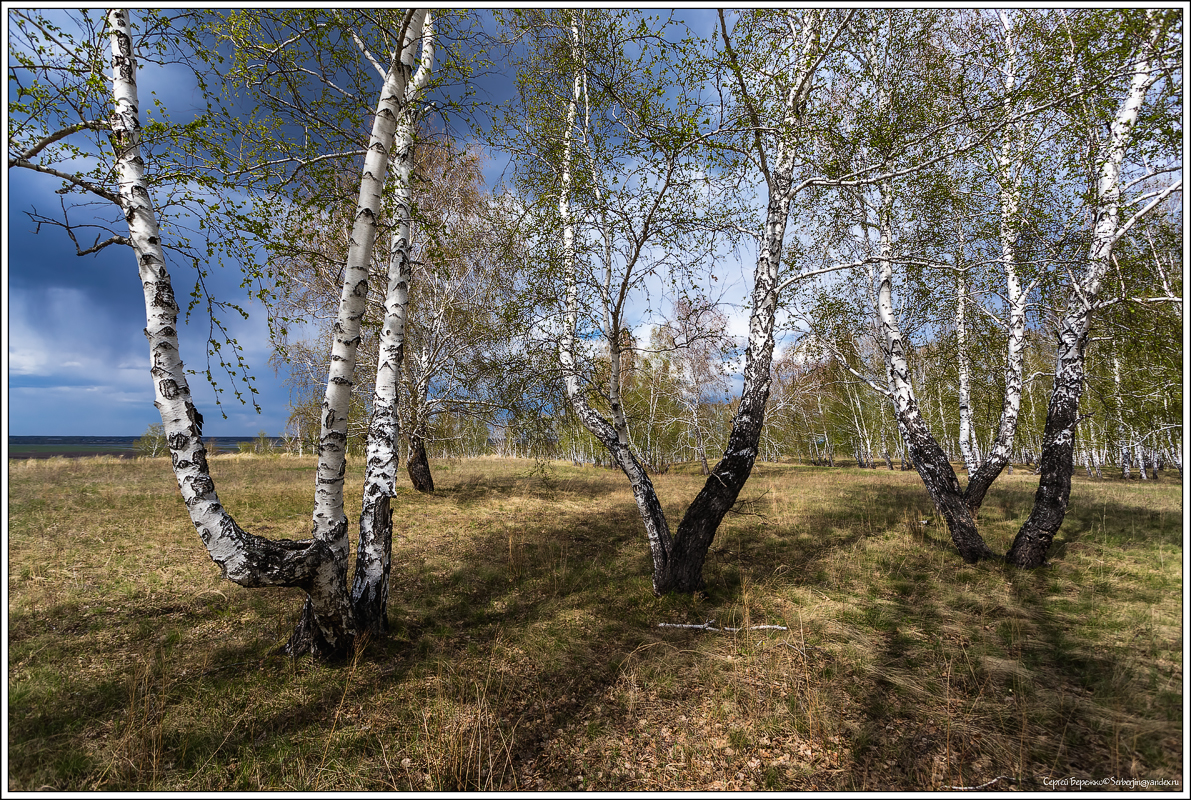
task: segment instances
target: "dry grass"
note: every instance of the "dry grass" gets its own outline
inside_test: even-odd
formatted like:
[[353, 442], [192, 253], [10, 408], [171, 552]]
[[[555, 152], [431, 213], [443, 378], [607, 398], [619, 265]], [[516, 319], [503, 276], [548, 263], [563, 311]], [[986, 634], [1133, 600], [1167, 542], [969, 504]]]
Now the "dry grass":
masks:
[[[1047, 568], [1025, 573], [996, 564], [964, 565], [944, 537], [915, 474], [759, 464], [737, 513], [725, 520], [706, 567], [711, 598], [652, 597], [643, 531], [623, 476], [598, 469], [495, 459], [435, 462], [435, 496], [399, 489], [390, 612], [394, 635], [364, 647], [346, 664], [330, 666], [269, 655], [288, 635], [301, 602], [298, 592], [246, 590], [221, 580], [193, 532], [165, 461], [95, 459], [10, 462], [9, 608], [9, 790], [112, 790], [783, 789], [936, 789], [1010, 776], [1026, 789], [1046, 789], [1043, 778], [1168, 780], [1182, 787], [1182, 513], [1179, 482], [1075, 481], [1072, 508]], [[245, 529], [271, 536], [299, 538], [308, 534], [313, 459], [236, 456], [212, 460], [222, 499]], [[1004, 550], [1029, 509], [1035, 479], [1020, 472], [997, 481], [981, 518], [992, 548]], [[702, 484], [694, 469], [677, 470], [655, 480], [674, 520]], [[656, 628], [658, 622], [703, 623], [711, 618], [723, 625], [779, 624], [789, 630], [722, 633]]]

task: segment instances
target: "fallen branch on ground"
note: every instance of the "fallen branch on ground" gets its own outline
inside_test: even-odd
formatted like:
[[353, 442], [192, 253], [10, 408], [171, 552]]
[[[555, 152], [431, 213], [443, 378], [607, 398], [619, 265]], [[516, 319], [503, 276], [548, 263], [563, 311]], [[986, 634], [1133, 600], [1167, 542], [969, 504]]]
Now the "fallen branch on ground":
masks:
[[695, 624], [658, 623], [658, 627], [682, 628], [722, 632], [738, 632], [742, 630], [752, 631], [753, 630], [788, 630], [786, 626], [770, 625], [761, 625], [745, 627], [716, 627], [715, 620], [710, 620], [701, 625]]
[[979, 785], [971, 786], [943, 786], [944, 789], [963, 791], [973, 791], [983, 789], [996, 783], [1001, 780], [1004, 780], [1015, 783], [1020, 783], [1019, 779], [1008, 776], [997, 776], [991, 780]]

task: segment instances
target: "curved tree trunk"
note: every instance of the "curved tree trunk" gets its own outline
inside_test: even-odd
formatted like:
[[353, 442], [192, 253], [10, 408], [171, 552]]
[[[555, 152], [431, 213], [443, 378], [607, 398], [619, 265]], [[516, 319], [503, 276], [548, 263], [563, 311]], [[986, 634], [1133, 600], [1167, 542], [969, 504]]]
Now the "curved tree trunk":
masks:
[[732, 507], [748, 479], [756, 461], [770, 388], [779, 267], [791, 201], [789, 194], [790, 164], [782, 158], [777, 178], [781, 183], [771, 190], [762, 249], [755, 270], [742, 394], [724, 455], [712, 470], [702, 489], [688, 508], [679, 525], [671, 557], [660, 574], [655, 569], [654, 592], [701, 592], [705, 590], [702, 572], [707, 553], [723, 518]]
[[[325, 400], [312, 539], [305, 541], [273, 541], [245, 533], [219, 504], [201, 440], [202, 417], [193, 405], [177, 348], [177, 307], [161, 247], [156, 216], [143, 176], [144, 163], [140, 155], [136, 65], [132, 58], [131, 31], [126, 11], [109, 12], [113, 58], [113, 142], [117, 150], [118, 200], [127, 220], [144, 287], [156, 402], [167, 434], [173, 468], [189, 514], [210, 555], [228, 579], [247, 587], [282, 586], [302, 588], [307, 594], [302, 616], [286, 647], [292, 653], [310, 652], [322, 658], [348, 653], [358, 630], [346, 583], [347, 524], [342, 501], [347, 412], [360, 320], [367, 291], [367, 269], [395, 120], [403, 98], [410, 66], [403, 61], [421, 38], [425, 12], [413, 12], [405, 47], [395, 55], [384, 82], [366, 159], [333, 350], [332, 363]], [[387, 498], [373, 510], [388, 515]]]
[[893, 309], [892, 292], [892, 227], [893, 191], [889, 181], [880, 184], [880, 254], [877, 311], [882, 337], [890, 395], [899, 429], [914, 464], [936, 508], [946, 521], [953, 542], [966, 562], [971, 563], [994, 555], [978, 532], [975, 522], [964, 501], [957, 477], [946, 455], [932, 435], [921, 414], [910, 379], [900, 329]]
[[[1157, 79], [1158, 71], [1151, 71], [1148, 53], [1137, 62], [1130, 89], [1111, 128], [1107, 155], [1101, 167], [1095, 202], [1096, 220], [1085, 274], [1071, 287], [1064, 314], [1058, 326], [1058, 348], [1054, 382], [1044, 431], [1040, 481], [1031, 515], [1018, 533], [1006, 557], [1009, 563], [1029, 569], [1044, 564], [1052, 541], [1063, 521], [1069, 502], [1073, 461], [1075, 428], [1083, 385], [1084, 360], [1093, 304], [1111, 264], [1113, 245], [1122, 232], [1119, 220], [1121, 166], [1147, 92]], [[1155, 14], [1147, 48], [1154, 46], [1159, 38], [1160, 26]], [[1161, 196], [1137, 215], [1155, 206]]]
[[[368, 292], [368, 272], [376, 236], [376, 226], [399, 116], [407, 102], [406, 91], [413, 49], [421, 38], [428, 13], [424, 9], [413, 12], [401, 50], [395, 53], [385, 78], [362, 173], [359, 200], [350, 236], [338, 317], [334, 324], [330, 372], [323, 406], [312, 538], [328, 546], [340, 566], [345, 595], [348, 550], [348, 522], [343, 505], [343, 481], [346, 468], [347, 423], [356, 357]], [[316, 608], [308, 601], [287, 647], [291, 653], [328, 651], [335, 655], [346, 653], [357, 632], [354, 614], [350, 619], [350, 628], [332, 640], [321, 642], [316, 634], [321, 630]], [[384, 516], [377, 508], [366, 512], [372, 521]]]
[[[673, 554], [660, 575], [655, 568], [654, 585], [657, 592], [702, 592], [705, 588], [701, 571], [718, 527], [747, 482], [757, 458], [771, 382], [775, 324], [779, 290], [778, 278], [788, 218], [793, 200], [794, 156], [785, 140], [779, 139], [771, 167], [764, 167], [768, 193], [767, 212], [754, 277], [742, 393], [725, 452], [681, 520], [673, 546]], [[799, 87], [785, 97], [784, 122], [791, 130], [797, 127], [807, 107], [813, 75], [823, 46], [820, 37], [824, 16], [815, 11], [798, 32], [801, 73], [793, 84]], [[738, 82], [744, 81], [720, 13], [721, 33]], [[764, 150], [758, 134], [757, 146], [759, 153]]]
[[1044, 430], [1039, 483], [1031, 515], [1018, 533], [1006, 557], [1009, 562], [1019, 567], [1032, 568], [1043, 564], [1052, 541], [1063, 521], [1069, 502], [1074, 449], [1074, 435], [1083, 380], [1083, 358], [1087, 337], [1087, 313], [1065, 317], [1060, 335], [1060, 351], [1054, 384]]

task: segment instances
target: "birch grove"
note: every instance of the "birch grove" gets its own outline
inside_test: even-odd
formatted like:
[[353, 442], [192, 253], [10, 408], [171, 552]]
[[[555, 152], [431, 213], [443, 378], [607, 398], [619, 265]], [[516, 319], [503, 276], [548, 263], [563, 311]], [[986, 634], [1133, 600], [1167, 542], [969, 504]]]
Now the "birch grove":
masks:
[[[625, 473], [645, 532], [655, 593], [705, 593], [704, 563], [724, 517], [737, 506], [758, 459], [795, 460], [824, 468], [915, 469], [963, 561], [999, 558], [977, 528], [982, 503], [1015, 461], [1040, 475], [1033, 506], [1004, 560], [1022, 569], [1043, 565], [1067, 511], [1076, 463], [1093, 479], [1161, 480], [1168, 467], [1182, 473], [1181, 15], [1170, 9], [975, 10], [763, 9], [718, 12], [703, 38], [671, 17], [581, 8], [500, 13], [504, 77], [515, 95], [486, 121], [444, 87], [448, 72], [468, 92], [479, 84], [465, 63], [491, 43], [456, 35], [455, 15], [420, 9], [264, 9], [217, 12], [78, 12], [66, 28], [35, 12], [14, 9], [8, 165], [60, 183], [61, 214], [27, 211], [31, 221], [69, 236], [79, 254], [130, 247], [144, 298], [154, 400], [183, 502], [209, 556], [227, 579], [246, 587], [297, 587], [306, 597], [287, 651], [333, 658], [386, 631], [401, 439], [413, 488], [432, 492], [431, 455], [496, 453], [608, 464]], [[310, 539], [272, 540], [243, 530], [219, 501], [180, 344], [179, 263], [195, 268], [192, 310], [242, 309], [208, 296], [204, 272], [220, 259], [240, 264], [248, 290], [266, 306], [275, 355], [302, 396], [292, 404], [293, 446], [317, 456]], [[141, 60], [169, 58], [194, 73], [206, 107], [178, 125], [142, 109]], [[673, 529], [653, 479], [680, 460], [695, 463], [706, 478]], [[209, 338], [207, 355], [223, 361], [236, 394], [255, 398], [240, 346], [226, 330]], [[349, 459], [363, 451], [364, 481], [354, 558], [344, 484]], [[488, 190], [485, 147], [509, 156], [502, 182]], [[113, 215], [92, 224], [73, 194], [101, 200]], [[92, 244], [78, 239], [92, 225], [104, 229]], [[196, 219], [205, 241], [186, 238]]]
[[[919, 166], [901, 168], [879, 183], [871, 201], [868, 225], [877, 231], [877, 242], [869, 246], [877, 252], [876, 296], [870, 301], [880, 334], [876, 337], [885, 353], [888, 386], [885, 390], [870, 378], [868, 383], [891, 399], [908, 451], [962, 556], [969, 561], [992, 556], [976, 529], [974, 519], [989, 487], [1012, 455], [1022, 396], [1027, 301], [1045, 278], [1054, 292], [1063, 284], [1055, 267], [1040, 269], [1038, 265], [1056, 264], [1062, 256], [1047, 254], [1045, 241], [1024, 225], [1022, 195], [1027, 169], [1051, 162], [1034, 154], [1027, 160], [1025, 143], [1029, 130], [1078, 131], [1088, 120], [1072, 112], [1090, 105], [1077, 89], [1074, 99], [1061, 105], [1072, 117], [1035, 126], [1040, 110], [1054, 106], [1053, 98], [1037, 99], [1037, 92], [1026, 88], [1028, 84], [1046, 85], [1053, 75], [1052, 67], [1041, 64], [1035, 52], [1032, 75], [1023, 78], [1018, 69], [1018, 26], [1023, 15], [1000, 13], [1000, 86], [989, 86], [990, 105], [1001, 105], [1001, 115], [983, 128], [964, 123], [978, 144], [1000, 140], [991, 175], [997, 198], [1000, 257], [995, 259], [1004, 279], [1000, 303], [1005, 312], [1000, 323], [1007, 341], [1000, 418], [983, 460], [978, 461], [972, 443], [968, 368], [966, 275], [971, 269], [965, 244], [949, 266], [936, 256], [905, 251], [916, 244], [912, 228], [895, 224], [895, 186], [924, 173], [929, 157]], [[949, 461], [954, 457], [936, 447], [937, 438], [925, 424], [907, 360], [909, 349], [901, 331], [894, 299], [895, 264], [902, 261], [905, 270], [950, 268], [955, 273], [954, 324], [959, 352], [958, 365], [959, 448], [969, 467], [969, 483], [962, 493]], [[907, 101], [892, 94], [908, 74], [903, 60], [895, 78], [890, 70], [911, 49], [933, 36], [930, 15], [923, 16], [918, 42], [912, 43], [901, 30], [915, 30], [908, 14], [871, 14], [868, 57], [874, 123], [857, 121], [857, 134], [871, 142], [868, 161], [886, 165], [899, 158], [912, 164], [914, 149], [923, 143], [912, 123], [898, 121], [892, 111], [908, 116], [906, 109], [927, 99], [920, 91], [933, 83], [929, 78], [908, 86], [919, 93], [917, 101]], [[1040, 542], [1044, 535], [1032, 532], [1038, 525], [1053, 525], [1051, 536], [1062, 516], [1072, 465], [1068, 455], [1061, 458], [1062, 466], [1048, 467], [1070, 444], [1073, 430], [1064, 435], [1050, 434], [1041, 442], [1042, 475], [1035, 516], [1048, 522], [1029, 522], [1007, 558], [1022, 567], [1041, 564], [1040, 545], [1029, 559], [1022, 555], [1024, 537]], [[1113, 164], [1120, 164], [1147, 84], [1157, 80], [1160, 72], [1144, 60], [1125, 65], [1133, 80], [1118, 119], [1111, 124], [1114, 135], [1107, 148], [1092, 150], [1107, 157], [1098, 167], [1101, 195], [1110, 197], [1117, 188]], [[1078, 413], [1078, 381], [1072, 376], [1055, 391], [1071, 397], [1051, 409], [1067, 408], [1066, 426], [1072, 426]], [[1180, 187], [1177, 179], [1141, 197], [1147, 204], [1137, 210], [1138, 220]], [[1026, 284], [1019, 275], [1018, 246], [1023, 239], [1031, 243], [1035, 261], [1031, 268], [1037, 276]], [[1086, 276], [1070, 290], [1089, 313], [1096, 288]], [[1064, 345], [1069, 354], [1057, 374], [1075, 375], [1083, 353]], [[1169, 53], [1174, 49], [1158, 44], [1163, 35], [1157, 26], [1149, 27], [1149, 43], [1142, 39], [1139, 52], [1158, 47]], [[1093, 249], [1092, 263], [1106, 264], [1103, 245]], [[865, 149], [854, 151], [854, 170], [863, 170]], [[1076, 325], [1071, 302], [1060, 326]], [[1046, 26], [1036, 17], [1029, 20], [1034, 37]], [[895, 255], [894, 231], [900, 231], [902, 255]], [[1117, 228], [1092, 235], [1110, 241]], [[901, 285], [909, 293], [917, 285], [908, 278]], [[1097, 225], [1104, 226], [1104, 211], [1096, 210]], [[968, 158], [963, 147], [955, 151], [955, 158]], [[913, 207], [899, 199], [897, 207], [908, 211]], [[1153, 175], [1169, 172], [1167, 161]], [[932, 102], [938, 103], [940, 95], [930, 89]], [[1076, 335], [1074, 331], [1060, 336], [1062, 342]], [[900, 195], [914, 194], [912, 188], [901, 188]], [[1119, 65], [1102, 64], [1098, 68], [1112, 70]], [[887, 134], [873, 124], [890, 126]], [[922, 242], [931, 247], [929, 233]], [[946, 81], [942, 74], [934, 82]]]

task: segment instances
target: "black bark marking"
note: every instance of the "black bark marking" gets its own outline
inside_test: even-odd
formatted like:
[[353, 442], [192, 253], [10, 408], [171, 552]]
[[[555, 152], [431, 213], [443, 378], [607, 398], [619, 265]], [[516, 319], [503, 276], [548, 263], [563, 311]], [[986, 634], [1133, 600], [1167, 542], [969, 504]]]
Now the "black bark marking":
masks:
[[185, 481], [189, 487], [195, 500], [200, 499], [204, 499], [208, 495], [214, 493], [215, 489], [214, 483], [208, 475], [198, 475], [186, 478]]
[[157, 282], [154, 286], [154, 296], [152, 302], [154, 307], [176, 310], [178, 309], [172, 287], [169, 282]]

